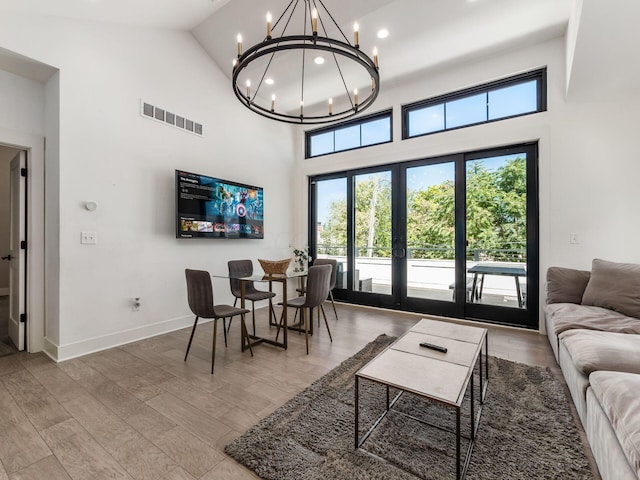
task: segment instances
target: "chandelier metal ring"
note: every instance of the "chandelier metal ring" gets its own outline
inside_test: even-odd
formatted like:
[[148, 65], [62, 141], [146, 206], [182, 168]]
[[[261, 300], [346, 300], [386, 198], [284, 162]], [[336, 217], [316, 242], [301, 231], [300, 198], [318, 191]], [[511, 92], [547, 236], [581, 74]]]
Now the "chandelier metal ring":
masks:
[[[374, 102], [379, 93], [379, 73], [373, 61], [360, 50], [346, 43], [333, 39], [300, 35], [296, 35], [269, 40], [248, 49], [240, 58], [233, 72], [232, 82], [236, 97], [246, 106], [257, 113], [266, 117], [291, 123], [317, 124], [331, 122], [349, 117], [366, 109]], [[372, 89], [370, 94], [356, 105], [339, 112], [328, 115], [302, 116], [284, 113], [270, 110], [252, 100], [256, 94], [248, 99], [237, 81], [238, 77], [245, 68], [258, 58], [276, 53], [281, 51], [301, 49], [324, 51], [343, 56], [361, 65], [372, 78]], [[305, 43], [314, 39], [316, 43]]]
[[[357, 32], [355, 33], [356, 46], [350, 44], [323, 3], [319, 0], [331, 20], [346, 41], [339, 40], [318, 34], [317, 29], [318, 12], [314, 9], [314, 34], [288, 35], [277, 37], [271, 36], [271, 26], [268, 22], [267, 38], [241, 53], [241, 43], [238, 44], [238, 56], [232, 72], [232, 87], [237, 98], [245, 107], [258, 114], [271, 119], [294, 124], [319, 124], [333, 122], [356, 115], [371, 106], [378, 96], [380, 88], [380, 77], [377, 62], [377, 52], [374, 50], [374, 61], [359, 48]], [[341, 96], [342, 103], [347, 107], [336, 105], [337, 111], [333, 112], [331, 100], [327, 114], [319, 114], [317, 105], [311, 110], [304, 100], [305, 76], [305, 56], [308, 51], [325, 52], [332, 56], [343, 86], [346, 103]], [[270, 67], [276, 55], [292, 51], [300, 51], [303, 59], [301, 73], [300, 106], [299, 115], [292, 111], [280, 111], [274, 107], [275, 102], [272, 97], [271, 103], [259, 94]], [[353, 97], [342, 72], [344, 65], [340, 65], [339, 59], [346, 59], [350, 65], [354, 64], [371, 79], [371, 90], [362, 91], [360, 102], [356, 88]], [[248, 85], [246, 89], [238, 83], [239, 77], [251, 66], [255, 69], [255, 62], [264, 57], [270, 57], [261, 75], [257, 86], [252, 92]], [[305, 22], [310, 19], [306, 13], [310, 11], [309, 0], [302, 0], [307, 6], [305, 13]], [[303, 108], [311, 111], [306, 115]], [[366, 78], [360, 73], [360, 80]], [[325, 25], [320, 18], [323, 30]], [[299, 0], [292, 0], [291, 5]], [[331, 94], [326, 98], [333, 98]]]

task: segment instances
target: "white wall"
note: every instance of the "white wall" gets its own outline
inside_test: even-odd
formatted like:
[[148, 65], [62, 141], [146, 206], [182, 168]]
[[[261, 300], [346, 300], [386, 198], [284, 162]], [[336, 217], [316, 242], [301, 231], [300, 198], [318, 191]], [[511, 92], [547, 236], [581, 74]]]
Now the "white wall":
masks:
[[[226, 272], [226, 261], [233, 258], [281, 258], [290, 253], [292, 200], [290, 167], [294, 158], [292, 129], [255, 116], [238, 104], [227, 80], [188, 33], [124, 27], [45, 18], [28, 18], [17, 15], [0, 20], [0, 46], [59, 68], [59, 173], [54, 161], [47, 165], [47, 201], [47, 235], [55, 231], [59, 214], [59, 257], [54, 240], [47, 247], [47, 285], [59, 283], [59, 295], [47, 300], [47, 305], [59, 306], [58, 335], [54, 323], [47, 323], [48, 353], [60, 360], [188, 325], [193, 319], [186, 304], [184, 267]], [[178, 168], [263, 186], [265, 193], [265, 240], [178, 240], [174, 238], [174, 169]], [[140, 116], [140, 98], [203, 123], [205, 133], [202, 138]], [[97, 231], [98, 245], [80, 245], [80, 231]], [[228, 302], [230, 295], [227, 282], [216, 283], [216, 301]], [[97, 201], [98, 209], [90, 213], [82, 207], [87, 200]], [[132, 312], [132, 298], [142, 297], [142, 311]]]
[[[544, 283], [546, 269], [553, 265], [589, 269], [593, 257], [640, 263], [640, 251], [637, 240], [640, 235], [640, 223], [636, 221], [640, 194], [637, 184], [640, 173], [640, 162], [635, 161], [637, 126], [636, 113], [640, 107], [640, 91], [627, 91], [608, 96], [606, 101], [565, 102], [565, 40], [561, 38], [552, 41], [428, 74], [416, 82], [392, 85], [384, 82], [384, 68], [382, 64], [381, 94], [373, 111], [394, 107], [394, 143], [304, 160], [303, 135], [298, 136], [296, 171], [297, 194], [306, 198], [306, 176], [370, 165], [389, 163], [535, 140], [539, 140], [540, 224], [540, 278]], [[401, 141], [400, 105], [538, 68], [548, 65], [548, 112]], [[299, 202], [295, 213], [297, 225], [306, 226], [306, 202]], [[569, 244], [569, 237], [572, 232], [579, 233], [580, 245]]]
[[40, 135], [44, 135], [44, 117], [43, 119], [45, 93], [43, 84], [5, 71], [0, 69], [0, 106], [0, 125], [5, 129]]

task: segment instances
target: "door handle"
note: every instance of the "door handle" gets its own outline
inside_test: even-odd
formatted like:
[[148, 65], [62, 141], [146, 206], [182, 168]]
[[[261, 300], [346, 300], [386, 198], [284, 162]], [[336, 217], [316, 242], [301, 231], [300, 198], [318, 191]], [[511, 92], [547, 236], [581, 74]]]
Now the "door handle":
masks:
[[0, 258], [3, 260], [9, 260], [9, 262], [12, 258], [11, 254], [8, 255]]

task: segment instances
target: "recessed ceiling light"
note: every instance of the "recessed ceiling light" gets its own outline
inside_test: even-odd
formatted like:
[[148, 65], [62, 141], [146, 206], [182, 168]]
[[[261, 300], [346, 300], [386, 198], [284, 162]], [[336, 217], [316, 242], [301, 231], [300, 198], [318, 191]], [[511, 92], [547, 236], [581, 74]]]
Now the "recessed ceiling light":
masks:
[[389, 31], [386, 29], [382, 29], [377, 32], [377, 34], [378, 38], [383, 39], [383, 38], [387, 38], [389, 34]]
[[314, 62], [319, 65], [323, 64], [325, 61], [324, 57], [318, 56], [319, 57], [315, 57]]
[[266, 77], [265, 82], [268, 85], [272, 85], [274, 84], [274, 80], [271, 78], [267, 78]]

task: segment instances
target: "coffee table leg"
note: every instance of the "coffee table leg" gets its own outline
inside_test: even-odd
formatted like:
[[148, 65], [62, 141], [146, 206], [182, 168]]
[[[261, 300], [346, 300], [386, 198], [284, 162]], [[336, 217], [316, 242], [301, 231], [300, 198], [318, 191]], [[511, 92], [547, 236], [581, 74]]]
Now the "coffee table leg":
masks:
[[483, 375], [484, 377], [483, 366], [482, 356], [482, 352], [481, 350], [479, 357], [479, 375], [480, 397], [480, 404], [484, 403], [483, 386], [484, 382]]
[[[484, 390], [482, 390], [481, 395], [482, 402], [484, 402], [486, 394], [487, 385], [489, 380], [488, 354], [488, 332], [485, 336], [485, 381]], [[482, 357], [482, 352], [480, 352], [480, 357]]]
[[359, 378], [356, 374], [355, 379], [355, 449], [357, 450], [359, 447]]
[[461, 468], [460, 461], [461, 451], [460, 453], [461, 447], [461, 430], [460, 432], [461, 424], [461, 407], [456, 407], [456, 479], [460, 480], [461, 476]]
[[471, 437], [472, 441], [476, 438], [475, 418], [475, 411], [474, 407], [475, 401], [474, 403], [475, 398], [474, 389], [474, 375], [472, 371], [470, 382], [470, 407], [471, 429]]
[[390, 394], [389, 387], [387, 384], [386, 389], [386, 410], [389, 411], [390, 409]]

